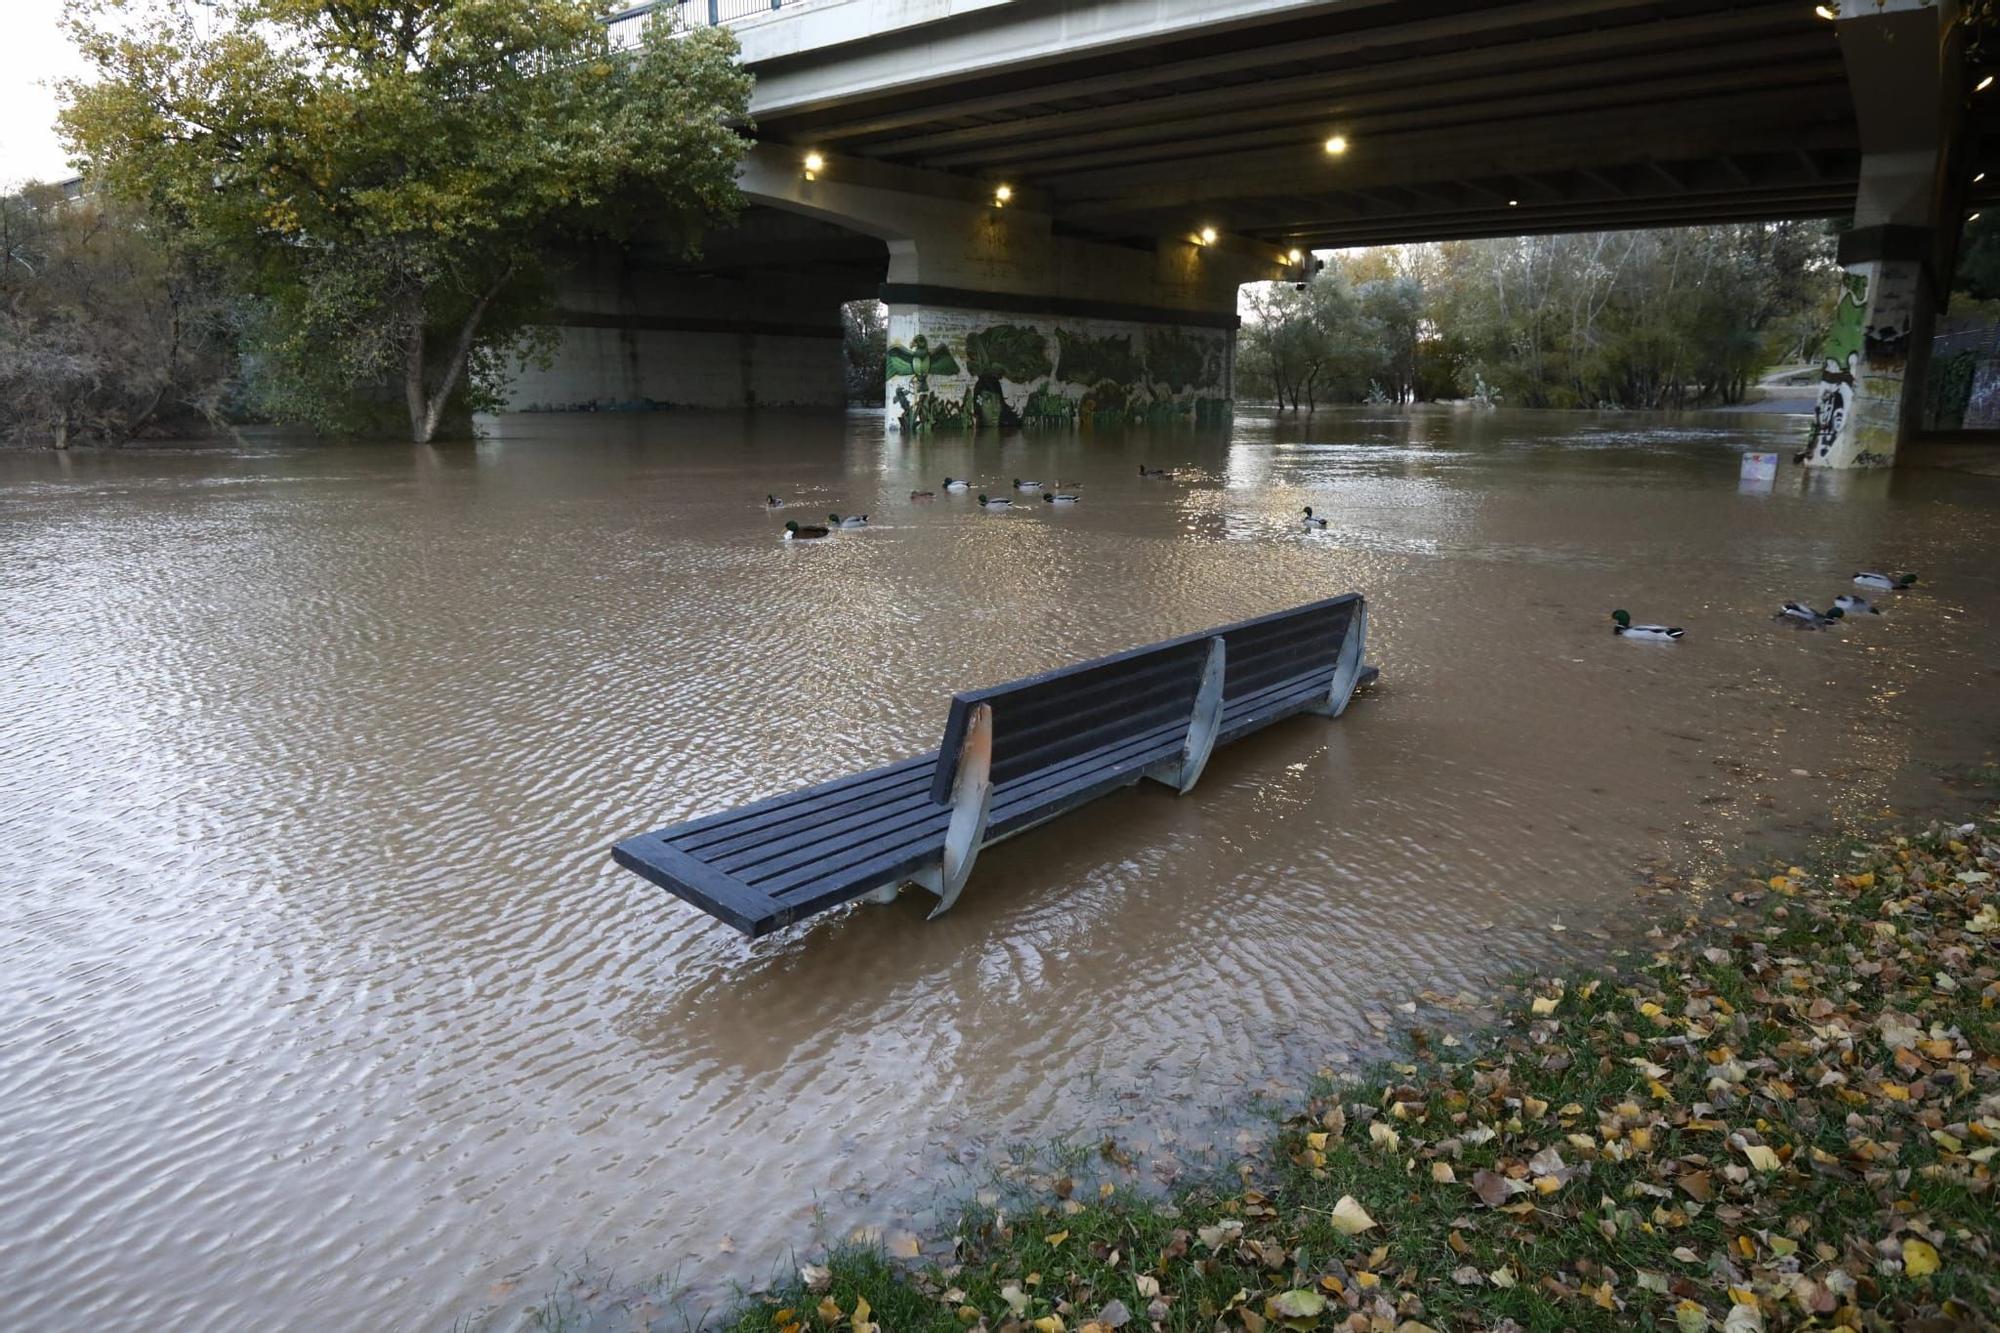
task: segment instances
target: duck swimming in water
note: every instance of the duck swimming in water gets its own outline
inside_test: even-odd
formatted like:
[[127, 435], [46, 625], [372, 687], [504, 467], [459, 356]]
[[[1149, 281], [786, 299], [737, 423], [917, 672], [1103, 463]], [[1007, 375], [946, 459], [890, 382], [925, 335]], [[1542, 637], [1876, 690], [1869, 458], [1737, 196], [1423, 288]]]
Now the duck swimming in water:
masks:
[[829, 524], [834, 527], [845, 529], [857, 529], [868, 525], [868, 517], [864, 515], [848, 516], [844, 518], [837, 514], [829, 514]]
[[914, 490], [910, 492], [910, 499], [913, 501], [936, 499], [936, 492], [927, 490], [923, 491]]
[[961, 479], [956, 479], [948, 476], [943, 479], [942, 488], [950, 492], [962, 492], [969, 489], [969, 483]]
[[1915, 584], [1918, 577], [1914, 574], [1890, 575], [1885, 573], [1869, 571], [1855, 573], [1852, 581], [1861, 587], [1882, 591], [1902, 591]]
[[1808, 605], [1792, 601], [1786, 601], [1773, 618], [1787, 621], [1802, 629], [1824, 629], [1844, 617], [1844, 611], [1837, 606], [1825, 613], [1820, 613]]
[[983, 507], [991, 509], [1011, 508], [1013, 503], [1011, 499], [1000, 497], [989, 498], [986, 494], [982, 493], [977, 498], [977, 502]]
[[1165, 468], [1148, 468], [1143, 463], [1138, 466], [1139, 475], [1143, 478], [1164, 478], [1167, 474]]
[[1014, 489], [1022, 491], [1037, 491], [1043, 489], [1043, 483], [1038, 480], [1024, 480], [1018, 477], [1013, 480]]
[[1310, 506], [1303, 508], [1303, 515], [1302, 526], [1312, 529], [1324, 529], [1327, 525], [1327, 520], [1323, 517], [1316, 517]]
[[1686, 632], [1682, 628], [1651, 624], [1634, 625], [1627, 610], [1619, 609], [1610, 613], [1614, 623], [1614, 635], [1642, 641], [1671, 642], [1680, 640]]
[[1834, 606], [1846, 614], [1867, 614], [1878, 615], [1882, 613], [1866, 599], [1858, 595], [1848, 594], [1840, 594], [1834, 600]]
[[786, 530], [784, 540], [815, 540], [827, 538], [830, 534], [829, 528], [818, 526], [803, 526], [795, 521], [789, 521], [785, 526]]
[[1045, 503], [1061, 505], [1069, 505], [1077, 503], [1079, 497], [1073, 494], [1061, 493], [1045, 493], [1042, 497]]
[[767, 508], [776, 508], [783, 507], [785, 502], [778, 497], [772, 494], [767, 494], [766, 501]]

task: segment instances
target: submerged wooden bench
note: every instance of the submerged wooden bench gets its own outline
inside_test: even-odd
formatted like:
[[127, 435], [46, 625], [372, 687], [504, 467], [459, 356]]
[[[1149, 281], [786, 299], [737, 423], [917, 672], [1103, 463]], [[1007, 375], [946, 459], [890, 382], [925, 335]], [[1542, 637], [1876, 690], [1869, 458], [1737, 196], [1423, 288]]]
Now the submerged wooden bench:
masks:
[[1378, 672], [1363, 663], [1367, 609], [1360, 594], [1348, 594], [953, 697], [940, 750], [859, 774], [620, 841], [611, 850], [616, 861], [753, 938], [862, 896], [892, 899], [904, 883], [916, 883], [938, 896], [934, 917], [955, 903], [980, 849], [1145, 777], [1186, 793], [1197, 781], [1213, 748], [1297, 713], [1336, 715]]

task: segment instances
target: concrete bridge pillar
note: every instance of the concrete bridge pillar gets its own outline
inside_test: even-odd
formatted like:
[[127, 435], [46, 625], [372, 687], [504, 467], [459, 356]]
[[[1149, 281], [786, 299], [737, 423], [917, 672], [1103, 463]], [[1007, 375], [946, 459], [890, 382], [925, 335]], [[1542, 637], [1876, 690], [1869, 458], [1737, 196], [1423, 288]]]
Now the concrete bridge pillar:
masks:
[[823, 218], [887, 243], [888, 274], [879, 294], [888, 306], [887, 408], [892, 424], [911, 435], [1006, 426], [1100, 426], [1133, 421], [1225, 421], [1232, 409], [1237, 291], [1242, 282], [1301, 275], [1300, 262], [1267, 245], [1218, 234], [1192, 220], [1186, 233], [1123, 246], [1057, 234], [1041, 197], [1001, 181], [982, 182], [762, 145], [746, 159], [742, 187], [756, 202]]
[[888, 303], [890, 348], [885, 401], [892, 423], [909, 434], [1004, 426], [1224, 420], [1232, 402], [1238, 286], [1247, 281], [1303, 276], [1303, 263], [1268, 245], [1216, 233], [1192, 219], [1185, 233], [1119, 245], [1058, 234], [1044, 200], [1031, 191], [777, 145], [757, 145], [747, 154], [738, 178], [752, 208], [733, 231], [707, 238], [701, 258], [691, 263], [667, 247], [603, 246], [578, 254], [559, 297], [560, 319], [546, 363], [525, 368], [510, 393], [519, 408], [838, 406], [844, 403], [840, 304], [874, 296]]
[[1939, 226], [1957, 227], [1957, 217], [1942, 217], [1941, 160], [1960, 112], [1962, 75], [1948, 36], [1957, 10], [1948, 0], [1873, 0], [1844, 5], [1836, 26], [1856, 109], [1862, 154], [1854, 227], [1841, 238], [1839, 256], [1845, 275], [1835, 322], [1821, 350], [1821, 385], [1806, 450], [1808, 466], [1836, 468], [1886, 467], [1920, 425], [1933, 315], [1947, 275], [1935, 272]]

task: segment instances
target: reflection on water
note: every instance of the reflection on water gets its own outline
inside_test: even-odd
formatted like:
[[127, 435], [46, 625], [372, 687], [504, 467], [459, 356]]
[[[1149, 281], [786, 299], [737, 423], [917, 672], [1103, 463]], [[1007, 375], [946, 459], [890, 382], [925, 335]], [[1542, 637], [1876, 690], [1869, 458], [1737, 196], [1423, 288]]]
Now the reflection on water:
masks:
[[[1979, 758], [1991, 733], [2000, 484], [1933, 473], [1804, 477], [1787, 466], [1768, 495], [1738, 489], [1738, 450], [1790, 448], [1788, 422], [1366, 412], [1190, 433], [899, 443], [871, 419], [680, 417], [507, 420], [478, 447], [360, 447], [118, 455], [0, 455], [0, 1143], [0, 1287], [46, 1326], [373, 1328], [433, 1324], [540, 1293], [578, 1256], [715, 1283], [770, 1272], [823, 1204], [836, 1231], [923, 1201], [945, 1147], [1041, 1137], [1136, 1113], [1140, 1143], [1237, 1090], [1367, 1044], [1393, 1007], [1424, 990], [1453, 994], [1633, 915], [1647, 867], [1712, 868], [1723, 850], [1930, 793], [1924, 765]], [[1135, 789], [987, 854], [957, 910], [925, 925], [922, 901], [853, 910], [751, 945], [606, 861], [612, 838], [934, 746], [949, 692], [1349, 589], [1366, 591], [1385, 685], [1337, 724], [1290, 722], [1219, 753], [1193, 796]], [[1791, 634], [1768, 619], [1786, 597], [1826, 604], [1856, 567], [1916, 568], [1926, 579], [1879, 620], [1834, 634]], [[1081, 482], [1082, 504], [986, 515], [965, 496], [908, 502], [950, 473], [994, 487], [1019, 474]], [[871, 530], [788, 547], [781, 522], [869, 511]], [[1689, 627], [1672, 647], [1614, 640], [1610, 609]]]

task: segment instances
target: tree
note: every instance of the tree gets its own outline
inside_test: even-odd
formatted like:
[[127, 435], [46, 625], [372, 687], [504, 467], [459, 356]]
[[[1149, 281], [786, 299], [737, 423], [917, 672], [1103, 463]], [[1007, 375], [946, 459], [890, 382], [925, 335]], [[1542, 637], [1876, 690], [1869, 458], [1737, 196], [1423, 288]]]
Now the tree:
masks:
[[729, 220], [742, 205], [735, 181], [750, 84], [725, 29], [678, 32], [657, 16], [632, 48], [614, 49], [604, 0], [67, 0], [70, 32], [98, 79], [64, 83], [63, 131], [94, 185], [184, 229], [263, 303], [261, 351], [279, 410], [323, 427], [351, 427], [389, 393], [420, 443], [492, 392], [547, 298], [552, 247], [573, 236], [629, 234], [639, 223], [695, 254], [704, 229]]
[[881, 406], [883, 400], [886, 369], [887, 337], [886, 308], [879, 300], [867, 299], [847, 302], [842, 305], [843, 344], [847, 393], [849, 401]]
[[210, 278], [128, 207], [89, 197], [67, 200], [56, 187], [32, 186], [0, 199], [0, 432], [65, 447], [78, 438], [117, 444], [148, 433], [188, 433], [216, 419], [234, 367], [234, 314]]

